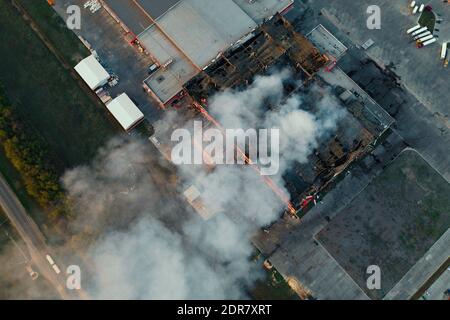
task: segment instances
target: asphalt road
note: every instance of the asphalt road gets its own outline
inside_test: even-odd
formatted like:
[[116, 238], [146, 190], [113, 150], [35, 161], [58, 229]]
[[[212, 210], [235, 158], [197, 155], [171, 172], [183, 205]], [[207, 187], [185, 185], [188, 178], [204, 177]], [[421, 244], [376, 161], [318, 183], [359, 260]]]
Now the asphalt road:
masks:
[[[64, 268], [58, 262], [47, 246], [45, 239], [35, 222], [31, 219], [18, 199], [1, 174], [0, 177], [0, 205], [3, 210], [26, 244], [30, 257], [34, 265], [37, 266], [40, 275], [45, 277], [52, 285], [59, 294], [62, 299], [72, 299], [77, 297], [68, 293], [65, 286]], [[58, 264], [61, 270], [59, 275], [56, 274], [46, 259], [46, 254], [50, 254], [55, 260], [56, 264]], [[81, 298], [81, 293], [78, 297]]]

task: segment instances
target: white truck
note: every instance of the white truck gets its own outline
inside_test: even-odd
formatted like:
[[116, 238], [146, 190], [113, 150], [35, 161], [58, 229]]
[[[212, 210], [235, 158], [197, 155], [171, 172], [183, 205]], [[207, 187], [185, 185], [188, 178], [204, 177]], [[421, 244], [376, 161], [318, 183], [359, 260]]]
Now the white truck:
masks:
[[57, 275], [59, 275], [61, 272], [60, 268], [56, 264], [52, 257], [48, 254], [46, 255], [46, 259], [52, 267], [52, 268]]
[[431, 39], [422, 43], [423, 47], [428, 46], [428, 45], [433, 43], [437, 41], [437, 40], [438, 39], [435, 38]]
[[54, 271], [56, 274], [60, 274], [61, 272], [59, 268], [55, 263], [52, 267]]
[[420, 38], [416, 41], [423, 43], [429, 40], [434, 38], [434, 36], [432, 35], [429, 35], [425, 36], [421, 38]]
[[54, 265], [55, 263], [51, 256], [48, 254], [47, 253], [46, 258], [50, 265]]
[[415, 31], [421, 27], [420, 24], [417, 24], [417, 25], [411, 28], [406, 31], [407, 34], [410, 34]]
[[414, 39], [415, 40], [417, 40], [423, 37], [430, 35], [432, 33], [429, 31], [427, 31], [420, 34], [415, 36]]
[[418, 29], [411, 34], [413, 36], [415, 36], [428, 30], [427, 27], [422, 27]]
[[440, 59], [443, 60], [446, 58], [447, 52], [447, 42], [445, 42], [442, 44], [441, 53]]

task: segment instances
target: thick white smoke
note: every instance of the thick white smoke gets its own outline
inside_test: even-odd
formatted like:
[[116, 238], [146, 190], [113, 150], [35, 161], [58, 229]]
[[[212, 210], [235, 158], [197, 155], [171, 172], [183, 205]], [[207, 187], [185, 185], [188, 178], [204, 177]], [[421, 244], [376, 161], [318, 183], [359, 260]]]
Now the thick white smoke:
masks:
[[110, 233], [95, 245], [92, 251], [93, 260], [98, 273], [95, 277], [95, 285], [89, 291], [94, 298], [158, 299], [210, 299], [243, 298], [241, 280], [247, 284], [252, 271], [252, 266], [248, 256], [251, 251], [248, 241], [241, 239], [242, 231], [234, 224], [225, 219], [215, 222], [209, 226], [201, 226], [199, 222], [186, 222], [184, 235], [170, 230], [158, 220], [153, 218], [143, 218], [128, 231]]
[[87, 250], [93, 274], [83, 286], [94, 299], [211, 299], [242, 298], [246, 296], [245, 286], [261, 275], [251, 261], [252, 249], [246, 224], [235, 224], [224, 214], [206, 223], [196, 215], [184, 200], [178, 199], [176, 195], [166, 194], [165, 186], [170, 178], [168, 173], [162, 173], [158, 163], [149, 152], [149, 145], [128, 139], [116, 139], [100, 152], [99, 156], [90, 167], [81, 167], [66, 173], [63, 179], [65, 187], [74, 203], [78, 217], [74, 226], [75, 232], [87, 231], [90, 235], [95, 234], [95, 242]]
[[[226, 128], [240, 128], [244, 129], [253, 128], [278, 128], [280, 132], [280, 176], [295, 162], [305, 163], [313, 151], [318, 145], [319, 141], [335, 130], [340, 119], [344, 116], [346, 111], [341, 107], [339, 102], [328, 90], [314, 85], [305, 92], [292, 94], [288, 96], [284, 95], [283, 83], [292, 77], [292, 72], [286, 69], [267, 76], [257, 76], [247, 90], [242, 91], [228, 90], [218, 94], [210, 99], [209, 111]], [[314, 98], [313, 102], [308, 100], [308, 104], [314, 103], [314, 111], [308, 112], [302, 108], [305, 100]], [[270, 105], [276, 107], [268, 111], [266, 106]]]
[[[250, 260], [253, 250], [250, 239], [253, 232], [277, 219], [286, 205], [263, 181], [257, 173], [247, 166], [216, 166], [212, 171], [198, 166], [183, 165], [177, 168], [177, 176], [182, 177], [178, 187], [179, 195], [192, 184], [200, 189], [206, 206], [218, 212], [214, 218], [206, 222], [196, 215], [182, 197], [171, 194], [167, 185], [172, 178], [170, 170], [154, 159], [155, 155], [149, 154], [149, 146], [139, 142], [121, 139], [113, 141], [103, 150], [92, 166], [74, 169], [64, 176], [64, 184], [74, 202], [78, 217], [74, 230], [89, 228], [90, 234], [97, 234], [97, 239], [88, 251], [93, 263], [94, 275], [85, 287], [93, 298], [152, 299], [232, 299], [246, 297], [245, 288], [259, 276], [258, 269]], [[324, 136], [332, 132], [343, 113], [336, 100], [331, 97], [328, 92], [313, 87], [313, 95], [318, 96], [314, 114], [301, 109], [304, 101], [300, 94], [284, 97], [283, 82], [291, 76], [288, 70], [266, 76], [260, 76], [244, 91], [229, 90], [218, 94], [210, 100], [210, 112], [227, 128], [280, 128], [281, 171], [279, 175], [272, 177], [284, 193], [282, 174], [294, 161], [305, 162]], [[265, 105], [269, 103], [278, 106], [275, 110], [267, 111]]]

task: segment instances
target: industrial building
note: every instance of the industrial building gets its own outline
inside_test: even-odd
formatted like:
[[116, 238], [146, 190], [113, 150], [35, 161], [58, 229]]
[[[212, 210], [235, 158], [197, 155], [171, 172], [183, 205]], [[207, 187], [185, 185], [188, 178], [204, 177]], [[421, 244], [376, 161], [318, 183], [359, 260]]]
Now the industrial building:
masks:
[[[148, 67], [149, 76], [144, 81], [144, 88], [164, 107], [170, 105], [193, 105], [197, 112], [193, 117], [208, 116], [208, 98], [218, 92], [231, 88], [244, 87], [251, 83], [256, 75], [264, 74], [272, 68], [290, 68], [293, 72], [292, 86], [288, 85], [285, 89], [287, 94], [299, 89], [298, 84], [311, 82], [317, 72], [332, 66], [348, 49], [322, 26], [318, 26], [309, 35], [305, 36], [295, 31], [293, 27], [281, 14], [293, 5], [293, 0], [267, 0], [263, 1], [231, 0], [216, 1], [202, 0], [192, 0], [170, 1], [152, 10], [141, 1], [135, 1], [121, 9], [122, 4], [116, 0], [109, 0], [107, 10], [112, 12], [128, 32], [136, 34], [134, 38], [156, 64]], [[363, 154], [379, 133], [377, 123], [372, 131], [352, 112], [342, 120], [343, 125], [330, 140], [323, 143], [306, 165], [297, 164], [287, 176], [285, 181], [293, 203], [290, 210], [303, 208], [305, 196], [317, 193], [327, 187], [332, 179]], [[199, 194], [193, 188], [184, 195], [194, 203]], [[171, 144], [158, 132], [157, 145]], [[191, 108], [181, 108], [179, 112], [195, 111]], [[331, 51], [328, 43], [334, 44]], [[312, 113], [315, 101], [311, 102]], [[159, 126], [155, 124], [155, 129], [159, 131]], [[307, 85], [304, 94], [308, 95]]]
[[186, 90], [193, 99], [199, 102], [206, 100], [215, 93], [222, 90], [248, 84], [256, 75], [265, 73], [268, 68], [275, 64], [279, 64], [281, 68], [290, 67], [297, 71], [295, 76], [309, 78], [317, 72], [328, 63], [329, 59], [323, 54], [304, 36], [294, 31], [290, 23], [280, 15], [276, 15], [255, 30], [255, 35], [236, 48], [231, 48], [206, 69], [202, 71], [185, 85]]
[[[290, 171], [283, 177], [294, 208], [299, 209], [296, 214], [302, 216], [313, 199], [312, 194], [318, 194], [332, 186], [333, 180], [353, 162], [361, 157], [370, 149], [370, 145], [393, 123], [390, 117], [377, 111], [377, 106], [369, 99], [363, 99], [364, 95], [346, 97], [339, 85], [332, 89], [314, 75], [322, 70], [321, 77], [327, 74], [334, 78], [337, 73], [330, 74], [338, 61], [348, 49], [320, 24], [307, 37], [297, 33], [289, 22], [282, 15], [277, 14], [255, 30], [255, 35], [238, 47], [227, 50], [216, 61], [184, 85], [186, 94], [203, 116], [212, 121], [208, 113], [209, 98], [222, 91], [232, 88], [244, 88], [250, 84], [257, 75], [267, 74], [273, 69], [283, 69], [288, 68], [293, 71], [291, 80], [283, 86], [287, 97], [297, 91], [303, 98], [303, 106], [313, 113], [317, 112], [316, 97], [308, 89], [312, 84], [321, 87], [324, 92], [328, 90], [341, 99], [349, 112], [342, 118], [334, 136], [322, 142], [305, 164], [296, 163]], [[277, 108], [276, 106], [267, 105], [267, 110]]]
[[230, 48], [238, 46], [253, 36], [253, 32], [266, 20], [278, 13], [286, 12], [293, 4], [293, 0], [223, 0], [219, 1], [201, 0], [174, 0], [162, 2], [137, 0], [126, 4], [119, 0], [104, 0], [105, 7], [117, 21], [121, 23], [125, 30], [134, 35], [134, 39], [153, 59], [158, 66], [144, 82], [144, 88], [163, 106], [171, 103], [178, 98], [186, 83], [217, 60], [221, 54]]
[[75, 70], [92, 90], [95, 90], [100, 87], [108, 83], [110, 76], [109, 74], [95, 57], [93, 54], [84, 59], [75, 66]]

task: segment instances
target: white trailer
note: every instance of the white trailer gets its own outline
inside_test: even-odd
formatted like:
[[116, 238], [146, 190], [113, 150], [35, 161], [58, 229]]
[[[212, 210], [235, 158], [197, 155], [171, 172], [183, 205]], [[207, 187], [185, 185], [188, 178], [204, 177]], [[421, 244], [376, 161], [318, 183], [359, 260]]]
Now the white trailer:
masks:
[[423, 42], [423, 47], [424, 47], [437, 41], [437, 39], [435, 38], [432, 39], [425, 42]]
[[51, 256], [47, 254], [46, 257], [46, 258], [50, 265], [54, 265], [55, 263]]
[[419, 9], [419, 6], [415, 6], [412, 12], [413, 15], [417, 13]]
[[431, 35], [431, 32], [429, 31], [427, 31], [425, 32], [415, 36], [414, 39], [415, 40], [419, 39], [426, 36]]
[[53, 269], [56, 274], [60, 274], [61, 272], [60, 268], [55, 264], [52, 266]]
[[447, 54], [447, 42], [445, 42], [442, 44], [441, 53], [441, 60], [445, 59]]
[[407, 30], [406, 33], [409, 34], [415, 31], [421, 27], [420, 24], [417, 24], [417, 25]]
[[421, 27], [421, 28], [417, 30], [412, 33], [412, 36], [415, 36], [421, 33], [426, 31], [427, 29], [428, 31], [427, 27]]
[[425, 8], [425, 4], [421, 4], [419, 10], [420, 13], [423, 12], [424, 8]]
[[429, 40], [434, 38], [434, 36], [432, 35], [428, 35], [419, 39], [417, 40], [422, 43], [423, 43]]
[[411, 8], [415, 7], [416, 3], [417, 2], [413, 0], [410, 4], [410, 6]]

